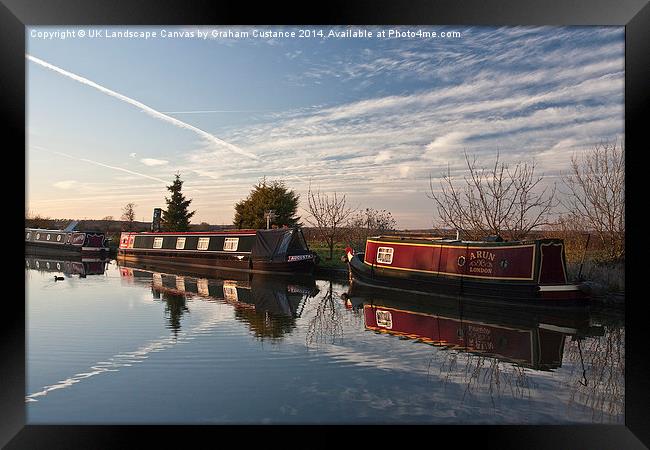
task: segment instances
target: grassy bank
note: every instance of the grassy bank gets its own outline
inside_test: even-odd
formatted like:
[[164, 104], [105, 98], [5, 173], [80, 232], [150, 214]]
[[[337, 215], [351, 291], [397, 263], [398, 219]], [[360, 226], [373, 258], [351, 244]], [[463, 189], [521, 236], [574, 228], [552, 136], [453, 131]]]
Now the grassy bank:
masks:
[[570, 280], [576, 280], [581, 279], [592, 285], [594, 289], [594, 294], [601, 296], [621, 295], [625, 293], [625, 265], [623, 261], [615, 262], [606, 262], [594, 260], [586, 260], [582, 266], [581, 271], [581, 263], [575, 262], [567, 262], [567, 274]]
[[331, 260], [329, 257], [329, 248], [326, 246], [318, 242], [308, 242], [309, 248], [320, 256], [319, 268], [324, 269], [339, 269], [347, 271], [347, 264], [340, 259], [345, 253], [345, 245], [341, 243], [336, 244], [334, 247]]

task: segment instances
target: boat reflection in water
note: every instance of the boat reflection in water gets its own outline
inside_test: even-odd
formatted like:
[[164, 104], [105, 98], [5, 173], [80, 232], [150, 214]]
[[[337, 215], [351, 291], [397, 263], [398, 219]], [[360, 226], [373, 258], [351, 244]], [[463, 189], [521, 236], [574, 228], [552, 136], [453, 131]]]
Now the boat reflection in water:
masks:
[[104, 275], [109, 259], [96, 256], [91, 257], [83, 256], [80, 254], [60, 254], [36, 252], [29, 251], [25, 255], [25, 267], [29, 269], [47, 272], [61, 273], [69, 277], [75, 275], [83, 278], [89, 275]]
[[362, 310], [366, 329], [472, 354], [484, 356], [538, 370], [561, 368], [566, 339], [581, 340], [587, 337], [604, 335], [604, 327], [591, 325], [589, 306], [563, 307], [551, 308], [547, 306], [534, 309], [529, 305], [516, 306], [511, 304], [506, 307], [499, 303], [461, 298], [441, 297], [432, 302], [430, 296], [425, 300], [413, 295], [394, 295], [358, 287], [354, 283], [348, 293], [343, 295], [348, 308]]
[[189, 271], [176, 270], [172, 272], [165, 266], [132, 263], [124, 261], [119, 263], [120, 275], [124, 281], [138, 283], [150, 283], [154, 300], [164, 300], [172, 331], [177, 334], [180, 329], [181, 316], [188, 311], [187, 302], [188, 298], [224, 302], [235, 307], [235, 319], [246, 323], [258, 338], [279, 338], [295, 328], [295, 321], [301, 314], [307, 298], [315, 296], [319, 291], [312, 277], [285, 277], [239, 272], [193, 269]]

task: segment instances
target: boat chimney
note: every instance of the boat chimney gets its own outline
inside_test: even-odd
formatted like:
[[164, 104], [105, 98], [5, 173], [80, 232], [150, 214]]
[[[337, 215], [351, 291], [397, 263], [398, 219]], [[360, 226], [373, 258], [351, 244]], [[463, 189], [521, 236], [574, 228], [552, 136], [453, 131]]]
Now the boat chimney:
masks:
[[151, 225], [151, 231], [154, 232], [160, 232], [161, 230], [161, 217], [162, 209], [160, 208], [154, 208], [153, 213], [153, 217]]

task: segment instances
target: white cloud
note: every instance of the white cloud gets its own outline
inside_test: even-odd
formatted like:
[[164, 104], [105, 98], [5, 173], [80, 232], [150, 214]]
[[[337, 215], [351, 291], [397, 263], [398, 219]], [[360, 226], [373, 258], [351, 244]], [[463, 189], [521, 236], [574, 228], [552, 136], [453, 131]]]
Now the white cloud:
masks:
[[388, 151], [382, 151], [375, 157], [374, 162], [376, 164], [380, 164], [390, 160], [391, 158], [391, 153]]
[[437, 137], [426, 146], [426, 150], [427, 154], [435, 155], [438, 150], [444, 152], [453, 149], [457, 148], [462, 145], [465, 139], [469, 133], [454, 131]]
[[68, 190], [76, 188], [79, 186], [79, 182], [75, 180], [63, 180], [65, 181], [54, 182], [53, 186], [59, 189]]
[[144, 158], [139, 161], [148, 166], [156, 166], [167, 165], [169, 162], [165, 160], [162, 160], [150, 158]]

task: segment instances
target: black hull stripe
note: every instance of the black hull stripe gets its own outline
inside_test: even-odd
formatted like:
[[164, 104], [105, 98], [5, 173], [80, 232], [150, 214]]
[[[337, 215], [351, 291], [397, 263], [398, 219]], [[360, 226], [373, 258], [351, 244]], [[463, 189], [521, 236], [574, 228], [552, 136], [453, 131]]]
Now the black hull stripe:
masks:
[[117, 256], [126, 260], [158, 263], [178, 267], [193, 267], [205, 269], [213, 269], [242, 272], [268, 274], [284, 274], [303, 273], [312, 271], [314, 267], [313, 261], [308, 260], [304, 261], [276, 263], [258, 262], [252, 262], [253, 267], [249, 269], [249, 260], [230, 260], [211, 258], [194, 258], [194, 260], [172, 259], [156, 255], [124, 254], [122, 253]]
[[497, 281], [492, 282], [442, 277], [431, 277], [427, 279], [423, 277], [404, 276], [400, 273], [395, 275], [388, 273], [379, 274], [360, 261], [357, 256], [348, 264], [355, 282], [371, 287], [376, 287], [406, 292], [435, 295], [478, 297], [490, 299], [537, 300], [543, 300], [537, 284], [523, 283], [516, 284]]

